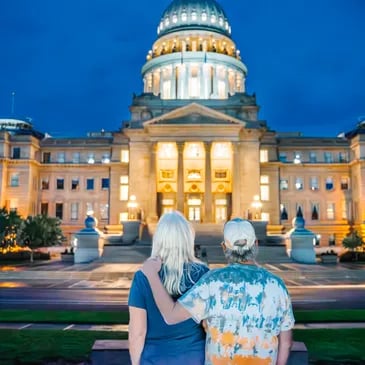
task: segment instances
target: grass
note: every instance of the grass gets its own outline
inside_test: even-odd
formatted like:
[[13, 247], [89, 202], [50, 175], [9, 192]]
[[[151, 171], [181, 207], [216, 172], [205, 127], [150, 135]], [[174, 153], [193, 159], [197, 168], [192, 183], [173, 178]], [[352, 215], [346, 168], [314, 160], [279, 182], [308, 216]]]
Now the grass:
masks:
[[[83, 311], [41, 310], [0, 310], [0, 322], [26, 322], [49, 323], [67, 323], [80, 324], [84, 323], [101, 324], [127, 324], [129, 319], [127, 311], [116, 312], [96, 311]], [[358, 310], [318, 310], [314, 311], [308, 310], [307, 311], [301, 310], [295, 311], [294, 315], [297, 323], [340, 322], [365, 322], [365, 310], [360, 309]]]
[[[46, 360], [63, 359], [75, 362], [81, 362], [88, 358], [94, 341], [98, 339], [126, 339], [129, 334], [121, 332], [75, 331], [69, 330], [65, 331], [55, 330], [16, 330], [0, 329], [0, 364], [5, 365], [39, 364]], [[335, 363], [342, 364], [349, 361], [360, 360], [365, 362], [365, 353], [362, 348], [365, 341], [365, 328], [358, 329], [300, 329], [294, 330], [294, 341], [302, 341], [306, 344], [311, 362], [319, 364]], [[34, 322], [43, 323], [48, 322], [59, 323], [128, 324], [128, 312], [75, 311], [11, 310], [0, 310], [0, 322]], [[365, 310], [323, 310], [319, 311], [295, 311], [296, 323], [335, 322], [363, 322], [365, 317]]]

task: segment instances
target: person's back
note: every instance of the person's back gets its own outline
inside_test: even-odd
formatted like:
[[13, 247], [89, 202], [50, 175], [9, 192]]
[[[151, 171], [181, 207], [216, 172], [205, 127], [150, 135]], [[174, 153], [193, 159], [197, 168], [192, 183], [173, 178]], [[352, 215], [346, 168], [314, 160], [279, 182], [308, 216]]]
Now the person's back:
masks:
[[[163, 318], [153, 298], [153, 295], [147, 279], [141, 271], [137, 271], [131, 287], [128, 305], [146, 309], [147, 315], [147, 331], [143, 350], [141, 357], [140, 364], [181, 364], [182, 362], [186, 365], [204, 364], [205, 340], [205, 333], [203, 328], [200, 323], [196, 323], [194, 320], [190, 319], [175, 325], [168, 325]], [[186, 273], [190, 265], [191, 282], [185, 274], [184, 278], [184, 292], [191, 288], [196, 281], [209, 270], [204, 264], [193, 263], [186, 265]], [[174, 296], [175, 301], [180, 296]]]
[[[175, 325], [167, 325], [155, 303], [149, 282], [142, 271], [137, 271], [133, 279], [128, 302], [130, 310], [130, 319], [129, 336], [130, 352], [133, 365], [204, 365], [205, 351], [205, 333], [201, 325], [190, 319]], [[164, 264], [160, 273], [160, 280], [171, 294], [175, 300], [188, 290], [209, 270], [207, 266], [194, 258], [194, 236], [190, 224], [177, 212], [164, 214], [157, 226], [153, 241], [152, 255], [164, 256]]]
[[281, 279], [264, 269], [254, 265], [231, 264], [224, 268], [212, 270], [204, 276], [204, 280], [196, 285], [193, 290], [179, 301], [179, 302], [192, 313], [196, 313], [193, 307], [204, 301], [207, 303], [205, 310], [200, 312], [202, 317], [193, 317], [198, 321], [205, 317], [207, 322], [206, 359], [206, 364], [263, 364], [267, 365], [276, 364], [278, 345], [278, 336], [281, 331], [290, 330], [292, 323], [290, 301], [284, 284]]

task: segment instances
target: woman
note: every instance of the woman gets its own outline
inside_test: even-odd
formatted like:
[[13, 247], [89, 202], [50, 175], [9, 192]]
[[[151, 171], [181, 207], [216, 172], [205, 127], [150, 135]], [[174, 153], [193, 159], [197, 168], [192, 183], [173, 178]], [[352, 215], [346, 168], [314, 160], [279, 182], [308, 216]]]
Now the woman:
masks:
[[[141, 271], [137, 271], [133, 280], [128, 300], [130, 318], [129, 327], [129, 348], [132, 365], [204, 365], [205, 339], [205, 333], [202, 327], [191, 319], [175, 325], [167, 325], [159, 311], [156, 305], [147, 279]], [[194, 257], [194, 232], [190, 224], [181, 213], [175, 211], [163, 215], [159, 221], [153, 239], [151, 257], [161, 257], [163, 264], [160, 273], [161, 280], [167, 291], [175, 300], [190, 288], [209, 270], [207, 266]]]

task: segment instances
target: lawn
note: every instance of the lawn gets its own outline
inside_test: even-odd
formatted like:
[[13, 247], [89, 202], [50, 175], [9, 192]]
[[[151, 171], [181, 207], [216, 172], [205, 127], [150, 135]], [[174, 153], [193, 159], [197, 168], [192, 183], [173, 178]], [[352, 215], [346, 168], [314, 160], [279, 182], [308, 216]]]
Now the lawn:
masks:
[[[0, 329], [0, 364], [5, 365], [40, 364], [43, 360], [62, 359], [78, 362], [87, 360], [93, 344], [96, 339], [125, 339], [128, 335], [124, 332], [116, 332], [41, 330], [16, 330]], [[365, 328], [363, 329], [316, 329], [294, 330], [294, 340], [304, 342], [308, 348], [311, 364], [335, 364], [334, 360], [339, 364], [350, 364], [350, 360], [358, 360], [365, 364], [365, 353], [362, 348], [365, 341]], [[45, 311], [23, 310], [0, 310], [0, 322], [43, 322], [63, 323], [124, 324], [128, 323], [128, 312], [113, 312]], [[319, 322], [361, 322], [365, 317], [365, 310], [331, 310], [327, 311], [296, 311], [295, 316], [298, 323]]]

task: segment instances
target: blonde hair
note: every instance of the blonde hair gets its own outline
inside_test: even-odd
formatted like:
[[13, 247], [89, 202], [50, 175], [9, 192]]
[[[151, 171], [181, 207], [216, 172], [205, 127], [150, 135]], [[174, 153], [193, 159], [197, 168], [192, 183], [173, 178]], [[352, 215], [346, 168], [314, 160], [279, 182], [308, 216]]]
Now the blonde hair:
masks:
[[[183, 215], [177, 211], [166, 213], [161, 217], [158, 223], [153, 237], [151, 257], [159, 256], [163, 263], [162, 268], [163, 284], [170, 295], [181, 295], [183, 292], [182, 288], [184, 285], [183, 277], [184, 273], [184, 264], [191, 262], [196, 263], [200, 262], [194, 257], [194, 245], [195, 233], [193, 228]], [[186, 269], [188, 270], [187, 274], [189, 280], [193, 281], [190, 275], [190, 264]]]

